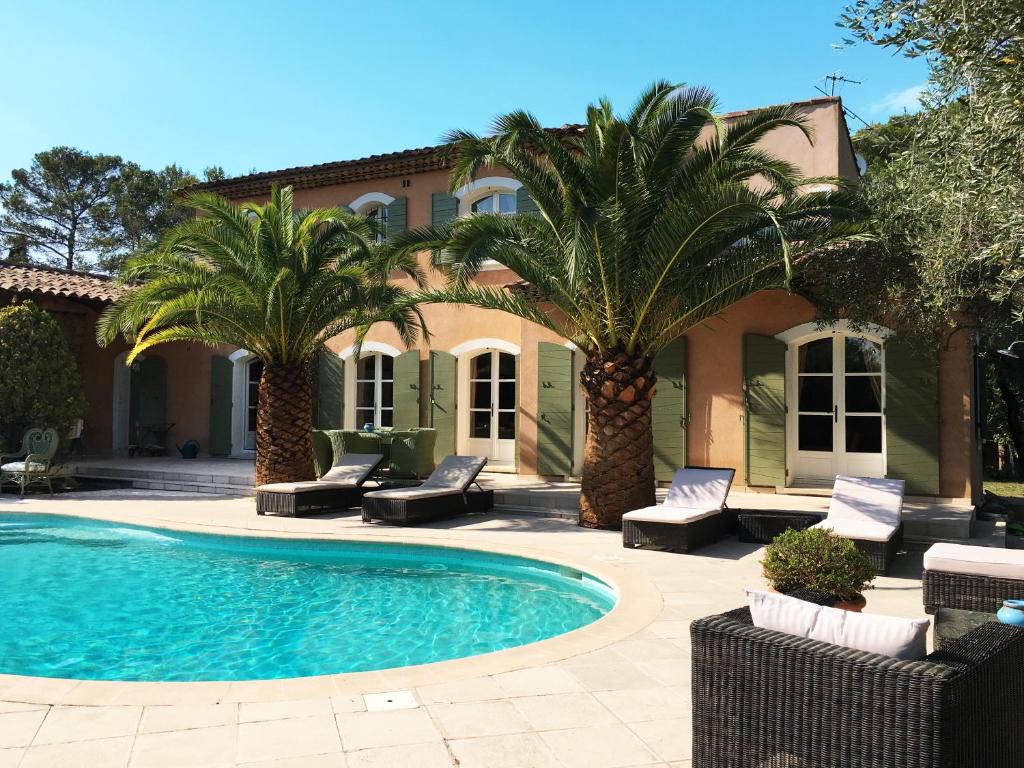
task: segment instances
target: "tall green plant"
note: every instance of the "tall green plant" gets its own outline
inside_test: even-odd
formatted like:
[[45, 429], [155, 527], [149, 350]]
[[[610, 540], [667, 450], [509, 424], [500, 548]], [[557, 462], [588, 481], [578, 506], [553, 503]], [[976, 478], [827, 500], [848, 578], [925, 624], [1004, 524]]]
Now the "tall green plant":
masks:
[[62, 456], [67, 450], [66, 435], [77, 420], [84, 417], [87, 409], [78, 365], [58, 322], [48, 313], [30, 301], [0, 309], [0, 426], [0, 443], [9, 450], [19, 448], [24, 431], [31, 428], [55, 428], [63, 440], [58, 450]]
[[256, 438], [256, 483], [312, 479], [312, 406], [311, 366], [326, 339], [352, 329], [360, 340], [372, 323], [385, 322], [394, 327], [406, 344], [412, 344], [424, 329], [423, 319], [409, 293], [387, 280], [390, 273], [397, 270], [422, 280], [415, 258], [386, 251], [374, 243], [374, 222], [336, 208], [294, 211], [291, 187], [273, 187], [268, 203], [238, 205], [215, 195], [197, 192], [187, 199], [201, 216], [172, 228], [155, 252], [128, 261], [122, 272], [128, 291], [101, 316], [97, 331], [99, 343], [106, 345], [123, 333], [133, 344], [127, 363], [154, 345], [177, 341], [198, 341], [209, 345], [228, 344], [249, 350], [265, 363], [259, 387]]
[[[619, 117], [605, 99], [588, 108], [584, 125], [558, 131], [545, 130], [531, 114], [519, 111], [496, 118], [491, 137], [456, 130], [447, 139], [453, 191], [492, 165], [505, 168], [522, 183], [536, 204], [537, 214], [475, 214], [443, 226], [407, 231], [394, 243], [400, 253], [429, 249], [433, 263], [451, 276], [446, 288], [425, 293], [423, 301], [463, 303], [508, 312], [550, 329], [573, 342], [587, 357], [580, 379], [589, 404], [580, 514], [584, 526], [619, 528], [623, 512], [654, 503], [650, 402], [655, 390], [654, 355], [673, 340], [741, 298], [760, 289], [786, 287], [792, 274], [818, 251], [862, 236], [860, 207], [837, 179], [804, 178], [792, 164], [764, 151], [758, 143], [774, 130], [789, 127], [812, 139], [807, 119], [792, 107], [771, 107], [725, 122], [715, 114], [716, 101], [711, 91], [658, 82], [646, 90], [629, 113]], [[527, 292], [475, 285], [473, 277], [490, 258], [504, 264], [530, 285]], [[832, 191], [807, 192], [810, 185], [828, 185]]]

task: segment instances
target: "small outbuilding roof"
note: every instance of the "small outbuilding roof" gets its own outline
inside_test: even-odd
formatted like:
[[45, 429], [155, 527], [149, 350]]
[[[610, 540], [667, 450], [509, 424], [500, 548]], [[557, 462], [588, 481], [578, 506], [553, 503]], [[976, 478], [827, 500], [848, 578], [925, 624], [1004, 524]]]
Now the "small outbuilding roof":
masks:
[[47, 266], [0, 263], [0, 291], [21, 294], [39, 294], [105, 303], [111, 303], [119, 297], [121, 290], [111, 277], [91, 273], [72, 271]]

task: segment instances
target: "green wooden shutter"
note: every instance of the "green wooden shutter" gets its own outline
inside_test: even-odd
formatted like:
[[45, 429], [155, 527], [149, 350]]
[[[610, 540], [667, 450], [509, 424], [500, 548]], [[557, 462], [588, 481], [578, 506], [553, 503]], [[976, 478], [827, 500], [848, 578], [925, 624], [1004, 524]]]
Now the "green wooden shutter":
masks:
[[896, 336], [884, 344], [886, 380], [885, 400], [887, 476], [905, 480], [907, 494], [938, 495], [940, 491], [939, 478], [939, 423], [937, 355], [935, 349], [928, 349]]
[[659, 481], [670, 481], [676, 469], [686, 466], [687, 448], [687, 338], [681, 337], [672, 342], [656, 356], [654, 365], [658, 380], [656, 394], [652, 401], [652, 428], [653, 434], [655, 478]]
[[207, 451], [211, 456], [228, 456], [231, 452], [232, 392], [233, 364], [227, 357], [215, 355], [211, 357], [209, 429]]
[[166, 361], [159, 355], [147, 354], [139, 358], [131, 367], [130, 380], [130, 403], [129, 420], [130, 428], [167, 425], [166, 405], [167, 397], [166, 372]]
[[446, 223], [457, 217], [458, 211], [458, 199], [445, 193], [432, 193], [432, 225], [437, 226]]
[[402, 353], [394, 358], [393, 373], [394, 377], [393, 390], [393, 405], [394, 411], [393, 428], [399, 430], [420, 427], [419, 410], [420, 363], [418, 349]]
[[343, 420], [344, 378], [344, 362], [335, 354], [326, 349], [321, 351], [318, 357], [318, 373], [317, 377], [315, 426], [320, 430], [341, 429]]
[[396, 198], [387, 207], [388, 216], [386, 233], [388, 238], [403, 232], [407, 229], [407, 199], [405, 196]]
[[784, 486], [786, 482], [786, 429], [785, 362], [786, 344], [772, 337], [746, 333], [743, 338], [745, 465], [747, 484], [755, 486]]
[[524, 214], [540, 215], [539, 207], [524, 186], [516, 190], [516, 212]]
[[565, 476], [571, 474], [573, 418], [572, 350], [559, 344], [540, 341], [538, 348], [538, 401], [537, 472], [542, 475]]
[[456, 453], [456, 358], [447, 352], [433, 351], [430, 354], [430, 379], [431, 393], [429, 419], [430, 426], [438, 432], [434, 452], [435, 465], [439, 463], [443, 458]]

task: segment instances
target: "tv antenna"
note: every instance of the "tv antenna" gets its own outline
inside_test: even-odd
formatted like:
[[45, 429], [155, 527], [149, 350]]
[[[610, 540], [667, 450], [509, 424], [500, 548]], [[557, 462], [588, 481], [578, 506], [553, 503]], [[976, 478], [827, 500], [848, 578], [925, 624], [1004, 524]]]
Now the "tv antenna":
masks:
[[[822, 78], [828, 85], [828, 91], [815, 84], [814, 88], [826, 96], [833, 97], [837, 96], [837, 91], [841, 91], [843, 86], [847, 84], [859, 85], [863, 82], [847, 78], [838, 72], [834, 72]], [[844, 115], [854, 118], [859, 121], [866, 127], [870, 124], [843, 104], [842, 107]]]

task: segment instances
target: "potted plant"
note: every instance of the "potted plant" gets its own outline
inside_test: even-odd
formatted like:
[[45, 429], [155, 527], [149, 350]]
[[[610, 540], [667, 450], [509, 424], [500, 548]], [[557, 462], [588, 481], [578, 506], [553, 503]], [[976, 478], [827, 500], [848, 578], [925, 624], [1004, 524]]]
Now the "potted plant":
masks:
[[855, 611], [861, 611], [866, 603], [862, 592], [871, 587], [875, 574], [867, 555], [856, 547], [853, 542], [822, 528], [809, 528], [801, 531], [788, 530], [779, 535], [767, 546], [764, 558], [761, 562], [764, 576], [773, 590], [784, 593], [803, 588], [811, 588], [836, 597], [835, 607]]

